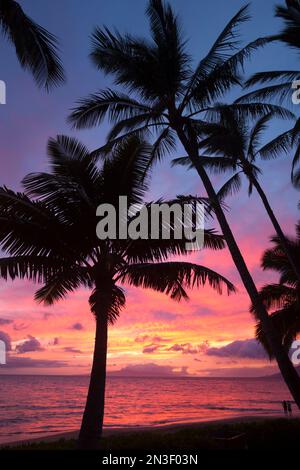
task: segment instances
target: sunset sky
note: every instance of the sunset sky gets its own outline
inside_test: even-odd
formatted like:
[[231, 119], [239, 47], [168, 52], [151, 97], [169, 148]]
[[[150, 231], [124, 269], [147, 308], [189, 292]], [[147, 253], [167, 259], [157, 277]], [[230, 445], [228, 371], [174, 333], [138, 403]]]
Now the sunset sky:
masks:
[[[108, 368], [111, 373], [139, 375], [258, 376], [276, 372], [275, 366], [268, 361], [254, 339], [254, 322], [248, 311], [249, 301], [227, 251], [217, 252], [204, 251], [194, 254], [189, 258], [222, 273], [236, 285], [239, 293], [228, 297], [225, 292], [221, 297], [209, 288], [191, 292], [189, 302], [175, 303], [162, 294], [131, 288], [127, 290], [127, 306], [116, 325], [110, 328]], [[12, 47], [1, 41], [0, 49], [1, 63], [0, 79], [5, 81], [7, 86], [7, 105], [0, 106], [1, 168], [0, 184], [20, 190], [20, 181], [27, 172], [46, 170], [46, 149], [47, 138], [62, 134], [75, 135], [92, 149], [104, 143], [109, 126], [106, 122], [101, 128], [75, 133], [66, 123], [66, 117], [78, 98], [111, 85], [110, 79], [94, 68], [88, 56], [90, 49], [90, 35], [96, 25], [105, 25], [143, 36], [148, 30], [144, 13], [146, 0], [88, 0], [55, 0], [49, 1], [25, 0], [20, 2], [29, 15], [59, 37], [62, 58], [67, 75], [67, 83], [48, 95], [36, 87], [31, 76], [20, 68]], [[94, 336], [94, 320], [88, 305], [88, 291], [81, 290], [53, 307], [38, 306], [33, 299], [35, 286], [27, 282], [5, 282], [0, 280], [0, 339], [5, 339], [10, 350], [7, 366], [0, 366], [0, 373], [84, 374], [89, 372]], [[268, 273], [263, 273], [259, 266], [261, 255], [273, 231], [262, 207], [255, 194], [249, 200], [246, 183], [238, 196], [227, 200], [229, 207], [228, 217], [258, 287], [274, 278]], [[181, 17], [190, 52], [196, 62], [206, 53], [225, 24], [245, 2], [239, 0], [172, 0], [172, 4]], [[300, 197], [290, 184], [291, 157], [283, 156], [278, 160], [261, 164], [263, 172], [262, 182], [283, 228], [292, 235], [298, 216], [297, 203]], [[151, 189], [151, 198], [171, 197], [177, 194], [204, 194], [197, 175], [179, 168], [170, 168], [170, 158], [155, 168]], [[274, 0], [253, 0], [251, 10], [254, 19], [242, 27], [243, 39], [248, 40], [278, 32], [281, 22], [273, 17]], [[256, 71], [278, 69], [295, 70], [296, 54], [286, 47], [276, 44], [259, 51], [245, 68], [246, 77]], [[269, 138], [288, 128], [289, 123], [277, 122], [265, 137]], [[217, 188], [225, 181], [223, 177], [215, 180]], [[174, 156], [181, 156], [180, 149]]]

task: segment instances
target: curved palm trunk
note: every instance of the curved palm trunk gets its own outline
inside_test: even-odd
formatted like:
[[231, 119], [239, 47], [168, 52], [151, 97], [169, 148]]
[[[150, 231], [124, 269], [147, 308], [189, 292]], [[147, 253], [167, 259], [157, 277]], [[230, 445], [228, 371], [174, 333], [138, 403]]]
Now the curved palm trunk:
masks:
[[278, 335], [261, 300], [254, 282], [232, 232], [211, 182], [203, 166], [198, 164], [198, 148], [196, 138], [187, 138], [183, 128], [175, 124], [174, 128], [189, 157], [194, 165], [202, 181], [208, 195], [214, 206], [215, 213], [226, 241], [233, 260], [237, 268], [243, 283], [254, 306], [277, 362], [282, 375], [298, 407], [300, 408], [300, 378], [282, 344]]
[[100, 314], [96, 319], [96, 329], [95, 344], [92, 369], [88, 393], [86, 404], [84, 412], [79, 437], [78, 446], [82, 449], [95, 449], [99, 448], [103, 425], [105, 398], [106, 371], [107, 353], [108, 326], [106, 317]]
[[276, 232], [281, 242], [282, 247], [285, 252], [289, 262], [295, 274], [300, 282], [300, 269], [296, 264], [288, 244], [287, 240], [275, 215], [268, 201], [268, 199], [257, 179], [251, 176], [250, 177], [251, 182], [256, 189], [262, 201], [271, 221]]

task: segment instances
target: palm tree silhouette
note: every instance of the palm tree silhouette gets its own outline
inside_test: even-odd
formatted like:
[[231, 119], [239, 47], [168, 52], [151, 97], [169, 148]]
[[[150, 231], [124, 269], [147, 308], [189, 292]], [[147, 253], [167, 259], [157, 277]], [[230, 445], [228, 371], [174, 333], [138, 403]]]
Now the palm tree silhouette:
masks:
[[[296, 277], [294, 272], [291, 268], [290, 264], [282, 245], [281, 240], [277, 237], [273, 237], [271, 240], [274, 246], [265, 251], [262, 260], [262, 267], [266, 270], [272, 270], [280, 275], [279, 283], [265, 285], [260, 292], [261, 297], [268, 310], [272, 311], [271, 318], [280, 336], [282, 343], [288, 352], [300, 329], [300, 300], [299, 281]], [[296, 224], [296, 238], [288, 238], [289, 247], [298, 263], [300, 262], [300, 224]], [[269, 347], [260, 322], [258, 322], [256, 330], [256, 338], [260, 341], [271, 358], [275, 357]], [[255, 314], [255, 308], [251, 309]]]
[[[260, 197], [268, 215], [279, 238], [282, 246], [298, 280], [300, 283], [300, 270], [294, 258], [282, 229], [276, 217], [265, 193], [259, 181], [259, 176], [261, 171], [256, 165], [256, 161], [259, 157], [264, 160], [268, 160], [273, 158], [278, 155], [278, 140], [280, 136], [263, 145], [261, 143], [261, 138], [269, 122], [273, 117], [273, 113], [268, 114], [251, 123], [252, 128], [248, 119], [236, 115], [233, 108], [224, 106], [220, 114], [220, 121], [208, 123], [206, 127], [206, 135], [198, 146], [208, 155], [200, 157], [201, 163], [206, 167], [218, 173], [230, 171], [237, 171], [224, 185], [219, 192], [218, 195], [221, 200], [229, 194], [239, 191], [242, 183], [241, 174], [245, 175], [249, 183], [249, 195], [251, 195], [254, 187]], [[192, 168], [193, 165], [188, 157], [184, 157], [172, 160], [174, 165], [179, 164]], [[287, 112], [287, 118], [293, 118], [293, 115]]]
[[[229, 225], [215, 190], [203, 165], [199, 163], [199, 134], [203, 128], [203, 118], [219, 117], [220, 107], [215, 102], [235, 85], [240, 84], [240, 74], [242, 66], [251, 53], [269, 42], [268, 38], [258, 39], [239, 49], [239, 42], [237, 36], [237, 27], [248, 19], [248, 7], [242, 8], [228, 23], [208, 53], [193, 70], [191, 61], [186, 51], [177, 18], [169, 4], [165, 4], [160, 0], [150, 0], [147, 9], [152, 40], [136, 38], [128, 34], [124, 35], [106, 28], [97, 28], [93, 35], [93, 49], [91, 57], [97, 67], [107, 73], [113, 75], [116, 85], [121, 85], [127, 90], [127, 94], [114, 89], [107, 89], [81, 100], [70, 116], [70, 122], [78, 129], [98, 125], [106, 115], [115, 124], [109, 134], [107, 145], [95, 151], [94, 156], [103, 154], [129, 135], [148, 136], [154, 134], [156, 138], [149, 162], [149, 166], [175, 148], [177, 137], [196, 169], [204, 186], [220, 225], [232, 257], [248, 294], [258, 313], [282, 374], [296, 402], [300, 408], [300, 379], [280, 341], [261, 300], [254, 282]], [[281, 107], [265, 103], [233, 104], [237, 114], [259, 117], [272, 112], [279, 117], [286, 113]]]
[[[185, 289], [209, 284], [221, 294], [224, 285], [229, 293], [234, 291], [233, 285], [222, 276], [206, 267], [186, 262], [167, 262], [168, 256], [188, 253], [185, 246], [186, 239], [133, 240], [129, 239], [101, 240], [96, 237], [96, 209], [102, 203], [110, 203], [117, 209], [119, 196], [127, 196], [129, 205], [141, 203], [148, 187], [147, 179], [140, 180], [146, 169], [152, 148], [135, 137], [130, 138], [114, 151], [109, 161], [104, 162], [101, 168], [97, 167], [88, 150], [77, 140], [60, 135], [56, 140], [50, 140], [48, 146], [51, 168], [51, 173], [28, 174], [23, 181], [26, 194], [14, 192], [4, 187], [0, 191], [0, 247], [9, 255], [0, 259], [0, 274], [5, 279], [24, 278], [44, 284], [36, 292], [35, 299], [46, 304], [53, 304], [81, 286], [92, 290], [89, 300], [91, 309], [96, 318], [96, 333], [94, 355], [89, 390], [81, 427], [79, 443], [83, 447], [97, 447], [102, 432], [105, 390], [108, 324], [114, 324], [124, 306], [126, 299], [122, 284], [152, 289], [167, 294], [174, 300], [189, 299]], [[224, 245], [223, 237], [210, 230], [205, 230], [205, 246], [214, 249], [222, 249]]]
[[[258, 85], [267, 85], [260, 89], [249, 93], [241, 98], [240, 102], [251, 102], [251, 100], [267, 100], [279, 98], [280, 101], [291, 96], [291, 82], [295, 81], [300, 79], [300, 75], [299, 70], [274, 70], [255, 73], [250, 79], [246, 81], [245, 86], [250, 87]], [[286, 7], [280, 6], [276, 6], [276, 16], [283, 19], [286, 27], [279, 34], [268, 37], [270, 43], [274, 41], [281, 41], [293, 48], [300, 49], [300, 0], [286, 0]]]
[[282, 18], [284, 21], [285, 27], [278, 36], [278, 40], [279, 39], [290, 46], [299, 49], [300, 47], [300, 4], [299, 0], [286, 0], [286, 7], [278, 6], [276, 8], [276, 16]]
[[1, 0], [0, 5], [0, 30], [7, 39], [14, 44], [18, 59], [22, 67], [30, 70], [38, 86], [45, 87], [46, 90], [53, 86], [58, 85], [64, 80], [64, 73], [57, 52], [57, 41], [55, 37], [45, 29], [36, 23], [25, 14], [19, 3], [13, 0]]

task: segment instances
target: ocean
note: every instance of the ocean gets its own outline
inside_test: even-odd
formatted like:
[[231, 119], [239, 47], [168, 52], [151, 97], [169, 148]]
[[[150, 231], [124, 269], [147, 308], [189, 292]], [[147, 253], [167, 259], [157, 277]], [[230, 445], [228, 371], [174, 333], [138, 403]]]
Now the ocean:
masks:
[[[109, 377], [107, 383], [105, 426], [111, 428], [162, 425], [210, 420], [239, 416], [265, 414], [269, 415], [282, 413], [281, 400], [291, 400], [290, 394], [280, 378], [254, 379], [183, 378], [133, 378]], [[79, 428], [84, 407], [88, 384], [88, 377], [80, 376], [8, 376], [0, 375], [0, 443], [38, 437], [55, 433], [73, 431]]]

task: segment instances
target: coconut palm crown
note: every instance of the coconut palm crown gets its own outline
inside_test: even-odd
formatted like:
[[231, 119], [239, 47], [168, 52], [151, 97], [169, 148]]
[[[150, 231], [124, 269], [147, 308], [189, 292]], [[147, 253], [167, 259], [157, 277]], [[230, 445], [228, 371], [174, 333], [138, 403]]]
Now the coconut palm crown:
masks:
[[[273, 237], [272, 240], [273, 247], [265, 251], [262, 260], [262, 267], [266, 270], [276, 272], [279, 276], [279, 282], [265, 285], [260, 292], [261, 298], [270, 312], [272, 320], [276, 327], [276, 329], [279, 333], [283, 344], [288, 352], [292, 344], [300, 332], [300, 285], [290, 265], [284, 250], [278, 237]], [[298, 223], [296, 227], [296, 237], [288, 239], [290, 249], [293, 253], [296, 260], [300, 264], [300, 224]], [[260, 321], [258, 322], [256, 332], [257, 338], [262, 344], [271, 358], [274, 357], [269, 347], [262, 329]], [[255, 314], [255, 308], [252, 309]]]
[[279, 35], [279, 39], [291, 47], [295, 48], [299, 50], [300, 48], [300, 0], [286, 0], [286, 7], [279, 5], [276, 6], [276, 16], [284, 20], [284, 27]]
[[[280, 141], [284, 140], [282, 134], [276, 137], [269, 142], [262, 144], [263, 135], [274, 115], [271, 113], [253, 121], [235, 113], [234, 108], [223, 105], [219, 120], [206, 125], [206, 133], [198, 147], [206, 154], [198, 158], [201, 164], [212, 171], [218, 173], [230, 171], [236, 172], [223, 186], [217, 194], [221, 200], [227, 196], [240, 190], [242, 182], [241, 174], [245, 176], [249, 184], [248, 193], [252, 195], [253, 187], [257, 191], [284, 249], [297, 278], [300, 283], [300, 269], [289, 248], [289, 244], [274, 212], [260, 181], [261, 170], [257, 165], [257, 159], [269, 160], [279, 155], [278, 146]], [[187, 156], [173, 160], [173, 164], [178, 164], [193, 168], [195, 167]], [[289, 118], [293, 118], [292, 112]]]

